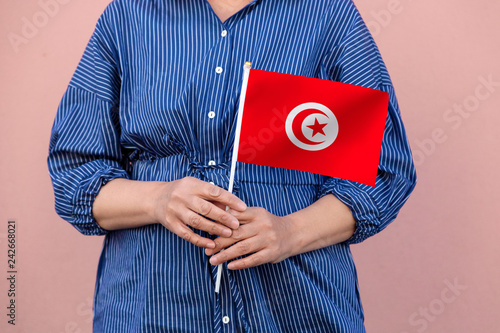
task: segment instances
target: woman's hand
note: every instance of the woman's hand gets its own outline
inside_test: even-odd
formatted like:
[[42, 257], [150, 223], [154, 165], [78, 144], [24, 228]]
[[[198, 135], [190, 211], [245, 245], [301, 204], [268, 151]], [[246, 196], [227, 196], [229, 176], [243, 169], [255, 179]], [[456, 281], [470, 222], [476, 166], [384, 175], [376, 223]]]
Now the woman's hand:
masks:
[[251, 254], [250, 256], [230, 262], [228, 268], [236, 270], [257, 266], [266, 263], [277, 263], [287, 258], [292, 255], [294, 235], [292, 220], [286, 217], [279, 217], [272, 214], [263, 208], [257, 207], [251, 207], [242, 212], [230, 210], [230, 213], [238, 219], [240, 223], [239, 229], [233, 231], [231, 237], [219, 237], [215, 240], [216, 248], [204, 250], [209, 255], [219, 252], [209, 260], [212, 265], [217, 265], [246, 254]]
[[216, 244], [213, 240], [202, 237], [191, 230], [188, 226], [208, 232], [209, 234], [216, 235], [223, 237], [229, 237], [241, 225], [236, 217], [225, 210], [226, 205], [234, 212], [243, 212], [246, 208], [246, 204], [234, 195], [219, 187], [192, 177], [188, 177], [163, 184], [163, 190], [158, 193], [154, 207], [154, 214], [155, 220], [162, 224], [173, 233], [199, 247], [211, 248], [215, 248]]
[[227, 268], [234, 269], [242, 269], [256, 266], [267, 263], [276, 263], [292, 256], [322, 248], [346, 241], [355, 233], [356, 222], [349, 208], [333, 195], [327, 194], [309, 206], [286, 216], [279, 217], [262, 208], [256, 207], [247, 208], [244, 212], [228, 211], [240, 221], [240, 227], [234, 231], [230, 237], [220, 237], [215, 240], [216, 248], [206, 248], [205, 252], [208, 256], [215, 254], [210, 260], [211, 265], [217, 265], [247, 254], [251, 254], [249, 256], [230, 262]]
[[202, 237], [194, 232], [188, 226], [205, 231], [214, 235], [230, 237], [233, 231], [239, 227], [239, 223], [236, 217], [225, 211], [226, 205], [234, 212], [246, 210], [246, 204], [234, 195], [219, 187], [192, 177], [188, 177], [170, 182], [146, 181], [138, 181], [119, 178], [112, 180], [102, 187], [93, 204], [93, 215], [100, 226], [106, 230], [115, 230], [138, 227], [159, 222], [172, 232], [197, 246], [208, 248], [215, 248], [215, 241]]

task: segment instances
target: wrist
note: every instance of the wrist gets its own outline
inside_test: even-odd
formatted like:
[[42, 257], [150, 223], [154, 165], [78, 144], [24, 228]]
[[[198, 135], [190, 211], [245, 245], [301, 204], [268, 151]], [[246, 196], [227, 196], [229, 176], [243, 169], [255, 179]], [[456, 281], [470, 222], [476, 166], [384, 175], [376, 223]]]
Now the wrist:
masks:
[[305, 244], [304, 237], [304, 229], [302, 225], [300, 217], [294, 213], [282, 217], [284, 220], [285, 229], [287, 230], [287, 238], [286, 236], [288, 246], [287, 253], [289, 257], [297, 255], [303, 253]]
[[162, 208], [163, 207], [162, 203], [168, 195], [170, 186], [170, 182], [153, 181], [155, 182], [151, 182], [148, 195], [145, 196], [146, 199], [143, 205], [144, 212], [149, 218], [151, 222], [156, 223], [162, 223], [164, 218], [165, 213]]

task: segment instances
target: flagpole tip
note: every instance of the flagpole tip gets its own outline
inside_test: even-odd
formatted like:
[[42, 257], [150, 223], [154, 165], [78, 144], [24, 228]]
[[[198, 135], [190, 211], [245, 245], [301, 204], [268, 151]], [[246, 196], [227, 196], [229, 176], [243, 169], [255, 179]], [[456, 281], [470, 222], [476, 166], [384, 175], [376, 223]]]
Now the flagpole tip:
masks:
[[244, 65], [244, 67], [248, 69], [251, 68], [251, 62], [250, 61], [246, 61]]

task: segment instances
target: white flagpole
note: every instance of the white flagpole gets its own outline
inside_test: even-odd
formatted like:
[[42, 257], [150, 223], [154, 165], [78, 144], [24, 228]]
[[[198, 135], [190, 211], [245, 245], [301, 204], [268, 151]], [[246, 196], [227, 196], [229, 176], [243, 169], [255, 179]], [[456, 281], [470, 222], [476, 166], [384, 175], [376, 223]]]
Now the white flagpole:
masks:
[[[242, 86], [240, 96], [235, 137], [231, 164], [230, 175], [228, 190], [231, 194], [233, 191], [235, 170], [238, 153], [240, 137], [242, 120], [243, 110], [245, 99], [251, 63], [247, 60], [244, 65], [244, 70]], [[215, 288], [215, 292], [219, 293], [221, 281], [222, 271], [223, 265], [219, 263], [217, 271], [217, 275]], [[229, 206], [225, 208], [228, 210]]]

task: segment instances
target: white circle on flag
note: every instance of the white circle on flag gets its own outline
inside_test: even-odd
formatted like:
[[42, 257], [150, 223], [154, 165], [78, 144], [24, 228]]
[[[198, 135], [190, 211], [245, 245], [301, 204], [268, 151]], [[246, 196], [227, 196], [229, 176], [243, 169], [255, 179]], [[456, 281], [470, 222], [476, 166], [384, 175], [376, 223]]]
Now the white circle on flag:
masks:
[[[292, 110], [287, 117], [285, 124], [286, 133], [291, 142], [299, 148], [310, 151], [317, 151], [322, 150], [330, 146], [337, 138], [339, 130], [338, 122], [333, 112], [327, 107], [321, 103], [307, 102], [299, 105]], [[308, 110], [316, 110], [307, 116], [306, 116], [300, 125], [301, 135], [301, 139], [299, 139], [293, 130], [293, 125], [296, 118], [299, 114]]]

